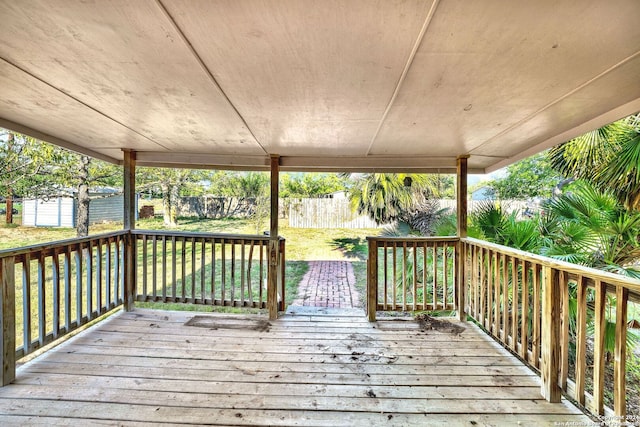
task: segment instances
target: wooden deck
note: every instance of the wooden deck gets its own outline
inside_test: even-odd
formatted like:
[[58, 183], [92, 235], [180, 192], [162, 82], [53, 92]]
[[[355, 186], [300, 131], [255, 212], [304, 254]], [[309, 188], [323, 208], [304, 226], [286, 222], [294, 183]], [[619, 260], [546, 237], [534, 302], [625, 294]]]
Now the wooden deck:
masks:
[[[296, 425], [354, 426], [403, 425], [555, 425], [559, 422], [591, 423], [587, 417], [569, 403], [549, 404], [540, 397], [540, 381], [536, 375], [472, 324], [465, 324], [463, 333], [422, 329], [412, 320], [382, 320], [372, 324], [352, 311], [339, 315], [290, 314], [270, 323], [260, 317], [138, 310], [115, 315], [18, 369], [16, 383], [0, 389], [0, 425], [56, 424], [75, 425], [99, 424]], [[190, 327], [184, 323], [197, 316]]]

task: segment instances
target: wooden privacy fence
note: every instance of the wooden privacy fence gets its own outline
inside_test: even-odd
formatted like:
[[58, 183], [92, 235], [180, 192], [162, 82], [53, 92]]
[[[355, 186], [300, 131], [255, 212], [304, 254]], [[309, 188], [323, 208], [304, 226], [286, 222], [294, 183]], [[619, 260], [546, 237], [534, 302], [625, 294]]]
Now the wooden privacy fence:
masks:
[[[640, 302], [640, 281], [621, 276], [552, 259], [473, 239], [462, 239], [466, 256], [466, 311], [491, 335], [540, 372], [543, 382], [543, 394], [549, 401], [559, 401], [563, 391], [597, 415], [624, 417], [627, 413], [626, 405], [627, 339], [627, 308], [630, 297]], [[611, 349], [605, 345], [607, 335], [615, 341]]]
[[[136, 269], [136, 301], [169, 302], [222, 306], [265, 308], [267, 299], [267, 281], [269, 237], [260, 235], [236, 235], [188, 233], [133, 230], [132, 234], [135, 238], [138, 257]], [[284, 284], [285, 276], [284, 272], [285, 240], [280, 237], [278, 290], [279, 310], [284, 310], [285, 289]]]
[[124, 292], [123, 278], [124, 274], [123, 265], [124, 243], [127, 233], [123, 231], [85, 238], [73, 239], [10, 250], [0, 251], [0, 276], [2, 280], [1, 296], [2, 304], [2, 321], [3, 385], [14, 378], [15, 359], [21, 358], [65, 335], [107, 312], [123, 304]]
[[396, 238], [368, 237], [369, 252], [368, 270], [367, 310], [370, 320], [375, 319], [375, 311], [440, 310], [456, 310], [456, 291], [455, 286], [456, 252], [457, 238]]
[[289, 226], [295, 228], [347, 228], [351, 229], [368, 228], [377, 228], [380, 226], [367, 216], [359, 215], [353, 212], [349, 200], [344, 198], [304, 198], [300, 199], [284, 199], [283, 203], [287, 210], [287, 215], [289, 219]]
[[[350, 201], [345, 198], [304, 198], [300, 199], [282, 199], [281, 204], [286, 210], [289, 221], [289, 226], [295, 228], [347, 228], [351, 229], [366, 228], [379, 228], [380, 224], [377, 224], [366, 215], [357, 215], [352, 209]], [[515, 200], [504, 200], [499, 202], [506, 213], [515, 212], [522, 213], [530, 203], [525, 201]], [[456, 210], [456, 199], [437, 199], [440, 209]], [[472, 213], [479, 208], [493, 201], [468, 200], [468, 211]]]

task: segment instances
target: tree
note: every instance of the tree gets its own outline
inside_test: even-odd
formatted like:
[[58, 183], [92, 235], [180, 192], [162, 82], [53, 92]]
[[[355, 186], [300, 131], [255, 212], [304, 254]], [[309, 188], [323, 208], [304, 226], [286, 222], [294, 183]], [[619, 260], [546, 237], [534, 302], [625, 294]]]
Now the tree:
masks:
[[346, 188], [344, 181], [336, 174], [313, 173], [293, 174], [284, 173], [281, 178], [281, 189], [280, 194], [282, 198], [294, 198], [317, 197], [326, 195], [345, 190]]
[[79, 237], [88, 235], [89, 229], [89, 205], [90, 201], [89, 190], [90, 186], [116, 186], [121, 182], [121, 173], [118, 167], [70, 151], [15, 132], [3, 131], [0, 148], [0, 188], [2, 192], [10, 197], [14, 194], [18, 194], [24, 197], [47, 197], [56, 196], [71, 189], [75, 189], [75, 195], [78, 205], [76, 220], [76, 230]]
[[568, 178], [585, 180], [599, 190], [611, 192], [616, 199], [628, 209], [640, 211], [640, 113], [610, 124], [580, 136], [554, 148], [549, 151], [549, 159], [552, 167]]
[[201, 181], [206, 178], [206, 172], [201, 170], [162, 168], [146, 168], [142, 167], [137, 169], [136, 181], [139, 185], [139, 190], [158, 189], [162, 194], [162, 200], [164, 225], [168, 227], [175, 227], [178, 223], [178, 217], [179, 199], [181, 195], [181, 191], [185, 189], [187, 185]]
[[511, 199], [522, 200], [529, 199], [538, 197], [545, 198], [551, 197], [553, 189], [558, 183], [562, 181], [562, 177], [552, 167], [547, 157], [546, 153], [541, 153], [522, 160], [507, 167], [505, 178], [500, 178], [489, 181], [486, 185], [495, 191], [497, 198], [503, 200]]
[[410, 211], [414, 211], [434, 194], [436, 190], [434, 176], [422, 174], [368, 173], [357, 176], [349, 191], [349, 196], [353, 209], [360, 214], [366, 214], [378, 224], [388, 223], [399, 219]]

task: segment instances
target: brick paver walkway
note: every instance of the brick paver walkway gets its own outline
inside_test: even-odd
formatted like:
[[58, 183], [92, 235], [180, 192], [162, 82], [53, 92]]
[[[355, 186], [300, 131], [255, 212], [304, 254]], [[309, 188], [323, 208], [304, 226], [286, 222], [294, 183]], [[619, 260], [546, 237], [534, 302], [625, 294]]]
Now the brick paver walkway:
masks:
[[292, 305], [301, 306], [339, 308], [353, 308], [358, 306], [359, 298], [359, 294], [355, 287], [355, 276], [351, 262], [345, 261], [309, 261], [309, 269], [298, 286], [298, 297], [293, 301]]

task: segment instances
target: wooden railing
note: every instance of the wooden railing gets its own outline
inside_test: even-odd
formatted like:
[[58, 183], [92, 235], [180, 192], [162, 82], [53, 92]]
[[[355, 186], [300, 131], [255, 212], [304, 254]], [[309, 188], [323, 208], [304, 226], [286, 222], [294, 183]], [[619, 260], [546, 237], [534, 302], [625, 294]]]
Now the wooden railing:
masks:
[[[266, 308], [267, 296], [267, 273], [270, 261], [268, 256], [269, 236], [222, 235], [135, 230], [118, 232], [0, 251], [0, 365], [2, 369], [1, 385], [7, 385], [15, 379], [16, 361], [122, 305], [128, 308], [133, 300]], [[272, 263], [278, 271], [278, 310], [284, 310], [285, 292], [285, 240], [279, 239], [277, 263]]]
[[[461, 239], [466, 257], [464, 264], [466, 281], [466, 311], [491, 335], [540, 372], [542, 380], [542, 393], [549, 401], [557, 402], [563, 391], [597, 416], [607, 415], [622, 421], [626, 414], [626, 391], [627, 309], [629, 300], [640, 301], [640, 281], [621, 276], [552, 259], [473, 239]], [[604, 341], [607, 336], [615, 338], [614, 348], [607, 348]]]
[[124, 293], [123, 278], [123, 257], [126, 232], [117, 232], [85, 238], [67, 240], [9, 250], [0, 251], [1, 301], [3, 385], [13, 380], [16, 360], [33, 352], [117, 307], [123, 304]]
[[[135, 245], [137, 253], [136, 270], [136, 301], [200, 304], [205, 305], [266, 308], [267, 298], [267, 281], [269, 236], [233, 235], [135, 230], [131, 232], [135, 239]], [[278, 302], [280, 310], [284, 310], [285, 291], [284, 280], [284, 271], [285, 239], [279, 239], [280, 248], [279, 253]]]
[[367, 311], [370, 321], [375, 320], [376, 311], [456, 310], [456, 252], [457, 238], [398, 238], [368, 237], [369, 254], [368, 258]]

